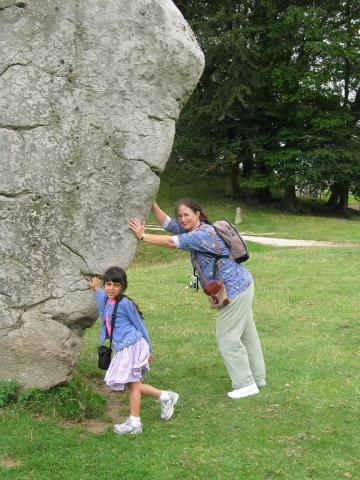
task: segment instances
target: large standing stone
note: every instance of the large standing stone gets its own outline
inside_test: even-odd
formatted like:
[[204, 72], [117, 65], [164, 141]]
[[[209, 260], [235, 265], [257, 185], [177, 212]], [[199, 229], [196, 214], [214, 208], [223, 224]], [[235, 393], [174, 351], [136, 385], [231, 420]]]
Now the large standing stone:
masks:
[[0, 379], [15, 378], [21, 385], [48, 388], [67, 379], [81, 350], [83, 330], [95, 321], [97, 315], [92, 293], [88, 289], [88, 276], [101, 273], [110, 265], [129, 266], [136, 249], [136, 240], [127, 226], [130, 215], [146, 216], [159, 186], [158, 174], [166, 165], [172, 146], [176, 121], [182, 106], [193, 90], [202, 72], [204, 60], [192, 32], [179, 11], [170, 0], [34, 0], [28, 1], [0, 0], [0, 257]]

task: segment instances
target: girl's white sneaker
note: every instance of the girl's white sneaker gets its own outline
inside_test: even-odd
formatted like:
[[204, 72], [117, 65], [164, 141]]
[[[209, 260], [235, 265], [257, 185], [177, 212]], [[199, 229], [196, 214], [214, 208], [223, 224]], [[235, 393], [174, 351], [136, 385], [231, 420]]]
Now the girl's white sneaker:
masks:
[[161, 410], [161, 419], [164, 420], [169, 420], [172, 416], [174, 412], [174, 408], [180, 396], [176, 393], [171, 391], [167, 391], [168, 396], [168, 400], [160, 400]]
[[121, 424], [115, 424], [113, 427], [113, 431], [118, 434], [120, 435], [125, 434], [140, 434], [142, 431], [142, 427], [141, 423], [137, 426], [132, 425], [129, 418], [123, 423]]
[[245, 387], [239, 388], [227, 393], [228, 397], [232, 399], [239, 399], [244, 398], [255, 395], [259, 393], [259, 390], [256, 384], [256, 382]]

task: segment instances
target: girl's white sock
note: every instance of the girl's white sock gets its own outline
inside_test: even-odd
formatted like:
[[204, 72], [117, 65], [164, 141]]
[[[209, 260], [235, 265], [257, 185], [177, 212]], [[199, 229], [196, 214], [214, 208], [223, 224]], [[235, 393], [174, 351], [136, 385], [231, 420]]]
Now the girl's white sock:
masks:
[[162, 392], [159, 398], [161, 400], [159, 401], [169, 400], [170, 397], [169, 396], [167, 391], [162, 391]]
[[139, 426], [141, 425], [141, 421], [140, 416], [134, 416], [130, 415], [130, 424], [134, 426], [134, 427]]

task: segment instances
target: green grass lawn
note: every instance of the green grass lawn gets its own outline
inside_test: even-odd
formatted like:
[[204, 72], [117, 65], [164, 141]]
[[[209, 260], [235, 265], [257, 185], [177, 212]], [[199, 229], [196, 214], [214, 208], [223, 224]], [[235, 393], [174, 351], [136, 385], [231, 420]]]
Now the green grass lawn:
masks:
[[[168, 180], [163, 183], [158, 196], [159, 204], [170, 216], [174, 216], [174, 203], [181, 198], [189, 196], [198, 200], [203, 206], [211, 221], [224, 218], [234, 222], [236, 207], [241, 206], [243, 221], [238, 227], [244, 233], [255, 233], [261, 235], [268, 234], [280, 238], [306, 239], [330, 241], [345, 241], [360, 242], [360, 213], [348, 209], [348, 218], [327, 215], [327, 216], [308, 214], [296, 214], [280, 211], [272, 206], [266, 207], [246, 204], [224, 197], [224, 182], [220, 179], [207, 178], [193, 183], [188, 183]], [[154, 223], [154, 218], [150, 214], [149, 222]]]
[[[180, 399], [173, 418], [168, 422], [159, 421], [159, 405], [146, 397], [142, 403], [143, 434], [131, 437], [117, 437], [110, 429], [99, 435], [92, 433], [82, 423], [65, 429], [56, 416], [31, 415], [17, 404], [2, 409], [0, 417], [0, 479], [5, 480], [31, 480], [190, 479], [249, 480], [282, 479], [287, 480], [360, 478], [360, 452], [358, 444], [359, 419], [360, 301], [358, 277], [360, 258], [360, 248], [274, 248], [250, 244], [251, 257], [246, 266], [253, 273], [256, 287], [254, 312], [265, 355], [268, 384], [257, 397], [234, 401], [227, 398], [226, 393], [231, 387], [215, 343], [215, 312], [208, 308], [206, 298], [200, 293], [194, 294], [186, 287], [192, 270], [187, 255], [177, 251], [156, 249], [140, 252], [137, 262], [129, 270], [129, 294], [142, 309], [154, 348], [155, 359], [145, 382], [179, 392]], [[275, 211], [245, 208], [245, 228], [259, 233], [276, 229], [277, 235], [295, 239], [307, 224], [309, 229], [300, 238], [359, 241], [359, 217], [350, 220], [287, 216]], [[86, 332], [84, 349], [77, 366], [77, 375], [92, 381], [99, 381], [103, 375], [96, 367], [98, 323]], [[224, 200], [224, 209], [208, 201], [209, 212], [219, 219], [234, 210], [234, 204]], [[125, 417], [128, 411], [128, 394], [119, 394], [119, 412]], [[165, 208], [172, 202], [170, 189], [160, 194]]]

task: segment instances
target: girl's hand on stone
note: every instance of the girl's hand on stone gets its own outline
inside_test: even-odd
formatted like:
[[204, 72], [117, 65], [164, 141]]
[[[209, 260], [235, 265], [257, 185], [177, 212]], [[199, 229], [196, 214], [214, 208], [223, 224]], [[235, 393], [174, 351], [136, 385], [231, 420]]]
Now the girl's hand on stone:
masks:
[[91, 288], [95, 290], [95, 289], [100, 288], [100, 279], [97, 277], [92, 277], [90, 280], [89, 284]]
[[154, 356], [151, 352], [148, 357], [148, 362], [150, 363], [154, 358]]

